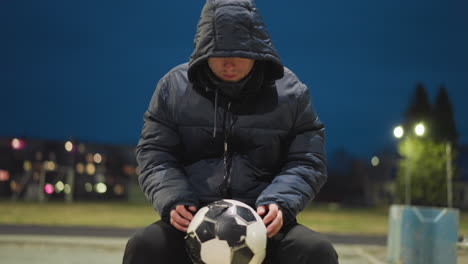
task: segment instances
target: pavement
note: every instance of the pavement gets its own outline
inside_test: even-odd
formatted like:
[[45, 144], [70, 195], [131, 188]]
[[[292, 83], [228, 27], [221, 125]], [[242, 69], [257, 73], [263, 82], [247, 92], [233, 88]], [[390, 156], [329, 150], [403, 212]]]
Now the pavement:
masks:
[[[95, 228], [91, 227], [57, 227], [0, 225], [0, 263], [17, 264], [82, 264], [90, 264], [94, 263], [105, 264], [121, 263], [126, 242], [136, 229]], [[333, 243], [339, 255], [341, 264], [386, 264], [386, 238], [382, 236], [370, 236], [326, 234]], [[459, 249], [457, 264], [468, 264], [468, 249]]]

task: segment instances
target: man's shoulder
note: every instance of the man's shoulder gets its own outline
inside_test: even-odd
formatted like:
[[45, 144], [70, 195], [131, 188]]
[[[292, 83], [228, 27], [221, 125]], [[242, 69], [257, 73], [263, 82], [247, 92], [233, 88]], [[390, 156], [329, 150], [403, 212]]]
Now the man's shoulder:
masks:
[[167, 82], [179, 82], [177, 83], [184, 82], [188, 82], [187, 72], [188, 70], [188, 64], [187, 62], [178, 65], [174, 67], [165, 74], [161, 79]]
[[276, 81], [276, 85], [279, 92], [285, 95], [291, 94], [291, 93], [296, 95], [304, 93], [308, 88], [307, 87], [304, 83], [302, 83], [295, 73], [293, 71], [286, 67], [284, 67], [284, 74], [282, 78]]

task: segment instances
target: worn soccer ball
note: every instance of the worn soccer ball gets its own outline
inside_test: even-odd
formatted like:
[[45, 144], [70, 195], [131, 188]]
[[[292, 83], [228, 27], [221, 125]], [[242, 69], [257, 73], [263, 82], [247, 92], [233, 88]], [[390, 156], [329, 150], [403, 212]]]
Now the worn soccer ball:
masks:
[[187, 234], [185, 238], [187, 251], [193, 262], [199, 264], [203, 263], [208, 264], [261, 264], [265, 257], [267, 237], [266, 228], [261, 218], [252, 208], [245, 204], [236, 200], [224, 199], [208, 205], [200, 209], [195, 215], [188, 228]]

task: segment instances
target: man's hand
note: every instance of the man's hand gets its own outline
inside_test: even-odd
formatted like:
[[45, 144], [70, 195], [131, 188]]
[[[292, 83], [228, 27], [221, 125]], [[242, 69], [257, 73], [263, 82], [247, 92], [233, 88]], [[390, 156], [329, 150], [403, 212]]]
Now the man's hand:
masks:
[[[269, 205], [264, 205], [260, 206], [257, 208], [257, 212], [263, 219], [263, 221], [267, 228], [267, 234], [269, 238], [270, 238], [277, 234], [283, 225], [283, 214], [282, 212], [276, 204], [267, 204]], [[268, 212], [264, 217], [263, 215], [268, 211]]]
[[177, 205], [170, 213], [170, 222], [174, 227], [180, 231], [185, 232], [187, 232], [187, 229], [190, 223], [193, 218], [193, 214], [197, 210], [195, 206], [189, 206], [187, 211], [185, 205]]

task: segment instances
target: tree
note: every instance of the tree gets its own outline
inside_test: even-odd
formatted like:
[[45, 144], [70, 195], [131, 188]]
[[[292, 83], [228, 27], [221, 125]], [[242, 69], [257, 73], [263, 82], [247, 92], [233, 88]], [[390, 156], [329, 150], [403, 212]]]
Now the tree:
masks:
[[400, 143], [398, 149], [402, 158], [399, 164], [397, 179], [397, 195], [400, 201], [404, 201], [405, 195], [405, 191], [406, 177], [410, 177], [411, 186], [410, 191], [412, 204], [418, 205], [435, 206], [446, 206], [447, 188], [445, 175], [446, 171], [446, 165], [445, 144], [433, 140], [428, 138], [422, 138], [412, 135], [408, 135]]
[[458, 136], [453, 115], [452, 105], [449, 98], [448, 94], [443, 84], [439, 89], [435, 102], [433, 110], [433, 124], [432, 126], [433, 136], [436, 141], [443, 142], [449, 142], [453, 145], [456, 145], [457, 140]]
[[[410, 191], [412, 204], [434, 206], [443, 206], [447, 204], [447, 184], [446, 179], [447, 171], [447, 157], [451, 156], [453, 158], [448, 161], [452, 164], [452, 168], [455, 168], [453, 161], [454, 155], [452, 151], [447, 156], [448, 143], [455, 143], [457, 137], [451, 104], [446, 91], [444, 87], [440, 87], [434, 107], [430, 105], [427, 94], [422, 84], [418, 84], [410, 105], [405, 113], [405, 119], [404, 123], [405, 131], [405, 137], [400, 142], [398, 148], [399, 153], [402, 158], [400, 161], [397, 174], [397, 185], [398, 187], [397, 196], [401, 202], [405, 200], [405, 185], [408, 178], [410, 179], [411, 185]], [[413, 131], [414, 126], [419, 123], [423, 123], [426, 127], [426, 131], [423, 137], [417, 137]]]
[[432, 121], [431, 115], [432, 113], [432, 108], [428, 98], [428, 95], [422, 83], [417, 83], [416, 89], [409, 106], [405, 113], [405, 117], [404, 126], [406, 132], [412, 130], [413, 126], [418, 123], [424, 123], [427, 127]]

